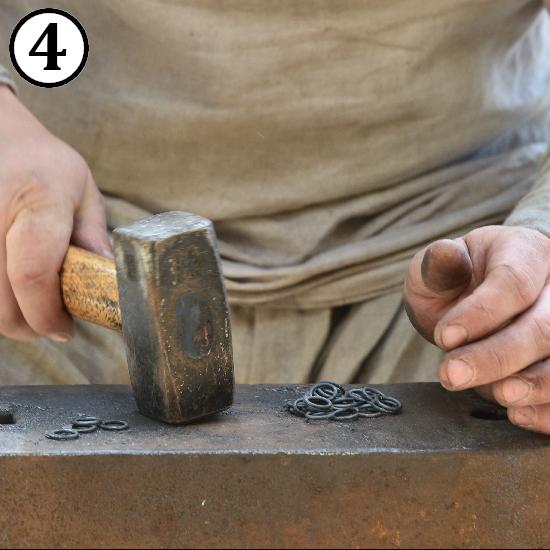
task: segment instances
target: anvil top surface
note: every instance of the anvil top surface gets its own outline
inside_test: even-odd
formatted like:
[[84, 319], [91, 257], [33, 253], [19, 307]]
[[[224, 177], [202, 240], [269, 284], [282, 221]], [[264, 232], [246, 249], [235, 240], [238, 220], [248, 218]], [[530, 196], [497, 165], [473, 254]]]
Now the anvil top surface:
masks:
[[[513, 426], [506, 420], [483, 420], [472, 416], [471, 412], [487, 406], [472, 392], [449, 394], [437, 384], [408, 384], [379, 387], [403, 402], [403, 413], [396, 416], [342, 423], [324, 421], [308, 423], [285, 412], [285, 400], [296, 398], [306, 386], [237, 386], [234, 406], [224, 413], [201, 422], [184, 426], [170, 426], [147, 419], [138, 413], [129, 386], [41, 386], [0, 388], [0, 410], [11, 409], [17, 422], [12, 425], [0, 425], [0, 456], [18, 455], [202, 454], [327, 454], [410, 453], [476, 450], [504, 450], [549, 447], [550, 438], [526, 432]], [[65, 425], [79, 414], [95, 415], [105, 420], [112, 419], [129, 421], [130, 430], [126, 432], [99, 432], [81, 435], [78, 440], [57, 442], [44, 438], [45, 432]]]

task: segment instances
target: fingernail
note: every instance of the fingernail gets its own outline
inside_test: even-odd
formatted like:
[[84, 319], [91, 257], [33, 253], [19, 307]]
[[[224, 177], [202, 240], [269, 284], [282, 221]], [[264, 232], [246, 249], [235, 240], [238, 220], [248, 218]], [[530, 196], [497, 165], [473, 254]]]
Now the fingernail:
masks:
[[467, 342], [468, 338], [468, 334], [466, 330], [463, 326], [459, 325], [448, 325], [443, 329], [442, 334], [442, 340], [443, 346], [447, 349], [453, 349]]
[[453, 359], [448, 362], [446, 372], [448, 380], [452, 389], [458, 389], [470, 383], [474, 376], [474, 372], [471, 366], [464, 361], [457, 359]]
[[528, 427], [534, 424], [536, 417], [537, 413], [535, 408], [531, 406], [523, 407], [514, 408], [511, 415], [512, 417], [513, 423], [524, 427]]
[[53, 334], [49, 334], [48, 337], [51, 340], [57, 343], [65, 343], [71, 340], [72, 339], [72, 335], [68, 333], [55, 333]]
[[501, 390], [503, 397], [507, 404], [512, 404], [518, 402], [527, 398], [531, 390], [531, 385], [523, 379], [519, 377], [513, 377], [503, 381]]

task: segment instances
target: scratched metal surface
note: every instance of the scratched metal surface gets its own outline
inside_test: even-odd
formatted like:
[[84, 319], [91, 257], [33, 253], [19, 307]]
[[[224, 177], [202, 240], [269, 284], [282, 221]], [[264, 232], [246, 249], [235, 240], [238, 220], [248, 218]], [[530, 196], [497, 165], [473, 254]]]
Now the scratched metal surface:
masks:
[[[413, 384], [409, 385], [381, 386], [384, 391], [402, 400], [405, 411], [399, 416], [360, 420], [351, 423], [317, 422], [307, 423], [302, 419], [291, 416], [284, 409], [284, 401], [298, 396], [306, 387], [278, 386], [237, 386], [234, 407], [218, 416], [187, 426], [170, 426], [145, 418], [138, 413], [129, 388], [125, 386], [7, 387], [0, 389], [0, 409], [12, 410], [17, 424], [0, 427], [0, 455], [45, 455], [123, 453], [222, 453], [235, 452], [288, 453], [330, 453], [415, 452], [522, 447], [546, 447], [549, 443], [548, 438], [527, 433], [514, 427], [506, 421], [490, 421], [474, 418], [469, 413], [486, 405], [472, 392], [451, 395], [436, 384]], [[112, 419], [127, 420], [131, 426], [131, 431], [120, 433], [98, 432], [83, 436], [79, 440], [60, 443], [44, 439], [44, 432], [64, 424], [81, 413]]]
[[[343, 424], [329, 422], [307, 423], [284, 412], [284, 401], [305, 388], [289, 386], [239, 386], [234, 407], [218, 417], [192, 425], [178, 427], [160, 424], [138, 415], [129, 388], [120, 386], [44, 387], [0, 388], [0, 409], [12, 409], [17, 424], [0, 427], [0, 548], [60, 547], [136, 547], [257, 548], [354, 547], [377, 548], [422, 547], [540, 548], [550, 546], [550, 438], [524, 432], [501, 420], [482, 420], [471, 416], [472, 411], [490, 412], [474, 393], [449, 394], [434, 384], [384, 386], [382, 390], [403, 400], [403, 415]], [[44, 432], [61, 424], [80, 412], [130, 421], [130, 432], [83, 435], [78, 441], [54, 442], [44, 439]]]

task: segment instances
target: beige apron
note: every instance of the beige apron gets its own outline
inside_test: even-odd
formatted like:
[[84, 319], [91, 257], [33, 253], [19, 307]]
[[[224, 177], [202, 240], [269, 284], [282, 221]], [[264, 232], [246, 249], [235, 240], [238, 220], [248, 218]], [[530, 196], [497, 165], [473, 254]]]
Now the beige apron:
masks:
[[[237, 377], [246, 382], [298, 382], [322, 378], [379, 382], [434, 379], [440, 352], [417, 337], [404, 314], [399, 293], [408, 260], [418, 248], [442, 236], [459, 235], [475, 227], [505, 220], [538, 228], [550, 234], [548, 183], [543, 172], [531, 195], [521, 200], [533, 187], [549, 140], [550, 72], [550, 18], [540, 1], [492, 0], [368, 1], [279, 0], [268, 3], [250, 1], [96, 0], [92, 2], [3, 0], [0, 10], [0, 62], [10, 67], [5, 53], [12, 28], [26, 12], [44, 6], [64, 8], [82, 21], [90, 40], [90, 59], [83, 73], [67, 86], [51, 90], [35, 88], [14, 76], [21, 97], [47, 126], [83, 154], [107, 200], [111, 227], [151, 212], [179, 209], [193, 211], [215, 220], [232, 311]], [[109, 381], [126, 380], [124, 355], [119, 338], [101, 329], [83, 325], [74, 343], [63, 346], [45, 342], [29, 345], [0, 340], [1, 383]]]

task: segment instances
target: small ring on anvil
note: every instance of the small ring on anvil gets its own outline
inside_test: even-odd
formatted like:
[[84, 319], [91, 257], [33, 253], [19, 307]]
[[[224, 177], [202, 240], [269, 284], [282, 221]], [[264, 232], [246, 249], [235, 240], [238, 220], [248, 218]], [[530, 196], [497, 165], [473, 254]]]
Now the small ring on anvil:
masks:
[[[359, 411], [358, 407], [350, 407], [346, 409], [341, 409], [335, 412], [335, 413], [331, 420], [336, 421], [351, 421], [357, 419], [359, 416]], [[350, 414], [343, 414], [348, 413]]]
[[377, 397], [385, 397], [386, 395], [381, 391], [371, 387], [364, 387], [360, 390], [367, 399], [372, 400], [376, 398]]
[[72, 426], [82, 427], [97, 426], [101, 423], [101, 419], [93, 416], [80, 416], [71, 422]]
[[402, 405], [400, 401], [392, 397], [386, 396], [378, 396], [374, 401], [374, 405], [380, 410], [387, 413], [394, 414], [400, 411], [402, 407]]
[[71, 430], [75, 430], [76, 431], [80, 434], [90, 433], [94, 432], [98, 430], [98, 425], [80, 426], [73, 424], [71, 425], [63, 426], [63, 429]]
[[323, 397], [319, 395], [306, 395], [304, 399], [305, 402], [308, 406], [310, 411], [330, 411], [332, 408], [332, 403], [330, 399]]
[[363, 389], [352, 389], [348, 391], [347, 391], [344, 397], [345, 398], [352, 399], [357, 402], [366, 403], [368, 403], [372, 400], [366, 396], [362, 390]]
[[99, 424], [99, 427], [104, 430], [111, 431], [121, 431], [129, 429], [129, 425], [127, 422], [118, 420], [107, 420], [109, 421], [104, 421]]
[[354, 398], [350, 397], [341, 397], [339, 398], [334, 400], [333, 403], [334, 408], [343, 409], [357, 406], [357, 402]]
[[46, 438], [58, 441], [74, 440], [79, 438], [80, 436], [76, 430], [72, 429], [62, 428], [45, 433]]
[[331, 400], [345, 393], [345, 390], [341, 386], [331, 382], [320, 382], [311, 388], [309, 392], [310, 395], [318, 395], [326, 398]]

